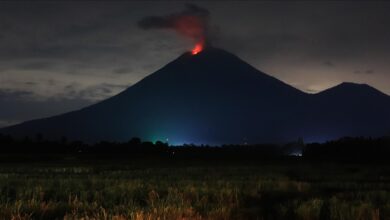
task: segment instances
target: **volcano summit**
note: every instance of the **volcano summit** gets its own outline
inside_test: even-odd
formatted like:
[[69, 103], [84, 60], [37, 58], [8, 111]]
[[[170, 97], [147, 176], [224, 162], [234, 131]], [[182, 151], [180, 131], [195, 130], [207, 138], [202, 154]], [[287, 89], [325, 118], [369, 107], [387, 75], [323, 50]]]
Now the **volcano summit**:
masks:
[[101, 102], [80, 110], [53, 117], [25, 122], [21, 124], [2, 129], [0, 132], [21, 137], [41, 133], [47, 138], [59, 138], [65, 136], [69, 138], [91, 142], [102, 140], [119, 141], [126, 141], [133, 137], [137, 137], [152, 141], [168, 139], [171, 144], [193, 143], [198, 144], [223, 144], [252, 143], [278, 143], [296, 140], [301, 137], [306, 141], [322, 141], [347, 136], [381, 136], [390, 134], [390, 97], [383, 93], [367, 85], [344, 83], [316, 94], [307, 94], [291, 86], [256, 69], [232, 54], [220, 49], [209, 47], [194, 55], [190, 52], [185, 53], [159, 70], [143, 79], [119, 94]]

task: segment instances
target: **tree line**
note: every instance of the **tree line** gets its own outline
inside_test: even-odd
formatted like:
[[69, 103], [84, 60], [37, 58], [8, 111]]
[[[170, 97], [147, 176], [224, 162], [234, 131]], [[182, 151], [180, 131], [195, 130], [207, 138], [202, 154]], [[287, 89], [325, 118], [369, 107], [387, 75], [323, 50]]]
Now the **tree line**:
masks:
[[139, 138], [135, 137], [126, 142], [115, 142], [103, 141], [91, 144], [85, 143], [81, 141], [70, 141], [64, 137], [59, 140], [48, 140], [38, 133], [34, 138], [27, 137], [20, 139], [16, 139], [8, 135], [4, 135], [0, 134], [0, 155], [48, 155], [52, 154], [75, 155], [95, 155], [119, 157], [139, 157], [146, 156], [169, 157], [194, 158], [229, 158], [256, 159], [267, 159], [298, 158], [305, 160], [320, 161], [367, 161], [371, 162], [380, 161], [387, 161], [390, 155], [390, 137], [373, 138], [357, 137], [347, 137], [336, 140], [323, 143], [311, 143], [305, 144], [301, 138], [298, 141], [284, 144], [257, 144], [253, 145], [241, 144], [216, 146], [187, 144], [179, 146], [169, 146], [169, 144], [161, 141], [152, 142], [148, 141], [143, 141]]

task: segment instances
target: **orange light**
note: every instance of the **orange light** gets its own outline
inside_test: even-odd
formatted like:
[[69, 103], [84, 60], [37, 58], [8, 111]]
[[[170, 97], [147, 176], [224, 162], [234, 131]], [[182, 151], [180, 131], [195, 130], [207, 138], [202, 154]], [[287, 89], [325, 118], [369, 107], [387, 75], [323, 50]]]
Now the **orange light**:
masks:
[[192, 52], [191, 50], [192, 55], [195, 55], [199, 53], [203, 50], [203, 44], [201, 43], [197, 43], [193, 49], [192, 48]]

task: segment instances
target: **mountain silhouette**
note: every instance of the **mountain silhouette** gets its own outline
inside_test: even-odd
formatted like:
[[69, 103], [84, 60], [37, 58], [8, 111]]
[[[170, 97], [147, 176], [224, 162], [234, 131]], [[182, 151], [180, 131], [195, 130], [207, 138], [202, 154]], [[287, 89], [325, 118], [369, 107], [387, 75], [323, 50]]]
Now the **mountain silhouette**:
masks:
[[344, 83], [316, 94], [307, 94], [283, 82], [256, 69], [236, 56], [221, 49], [210, 47], [195, 55], [187, 52], [157, 71], [115, 96], [80, 110], [48, 118], [30, 121], [2, 129], [0, 132], [21, 137], [40, 133], [49, 138], [58, 138], [65, 136], [69, 138], [91, 142], [102, 140], [126, 141], [133, 137], [137, 137], [152, 141], [160, 140], [175, 144], [189, 143], [200, 144], [273, 143], [292, 141], [302, 138], [309, 141], [320, 141], [338, 138], [344, 136], [380, 136], [390, 134], [390, 97], [367, 85]]
[[346, 83], [342, 83], [334, 87], [313, 95], [312, 99], [308, 105], [312, 110], [306, 119], [308, 123], [307, 129], [311, 128], [310, 132], [306, 132], [310, 137], [306, 136], [307, 140], [313, 139], [313, 141], [326, 140], [337, 138], [343, 136], [365, 136], [376, 137], [390, 134], [390, 97], [372, 87], [365, 84]]

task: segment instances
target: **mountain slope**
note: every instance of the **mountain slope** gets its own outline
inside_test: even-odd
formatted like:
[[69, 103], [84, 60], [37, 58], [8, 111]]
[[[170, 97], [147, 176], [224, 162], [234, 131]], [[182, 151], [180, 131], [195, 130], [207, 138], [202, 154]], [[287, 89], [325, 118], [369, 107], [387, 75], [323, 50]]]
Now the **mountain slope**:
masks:
[[[385, 116], [384, 111], [390, 111], [389, 97], [376, 91], [369, 89], [342, 85], [315, 95], [309, 95], [257, 70], [234, 55], [216, 48], [209, 48], [194, 56], [187, 52], [162, 68], [116, 96], [81, 110], [49, 118], [27, 122], [1, 130], [0, 131], [20, 136], [41, 133], [46, 137], [55, 138], [66, 136], [71, 139], [78, 139], [86, 141], [111, 140], [124, 141], [136, 136], [146, 140], [168, 140], [172, 144], [189, 143], [206, 143], [210, 144], [282, 142], [295, 140], [299, 137], [314, 138], [319, 135], [329, 135], [330, 138], [352, 134], [358, 132], [374, 131], [379, 135], [387, 132], [389, 116]], [[375, 103], [379, 108], [370, 109], [362, 108], [355, 114], [348, 114], [353, 109], [367, 104], [354, 101], [352, 105], [343, 103], [343, 100], [362, 100], [362, 96], [372, 107]], [[338, 121], [346, 117], [345, 124], [354, 124], [361, 116], [361, 129], [349, 130], [347, 125], [338, 130], [340, 123], [330, 123], [333, 118]], [[385, 117], [383, 123], [372, 122], [369, 118], [373, 113], [379, 118]]]
[[381, 136], [390, 134], [390, 117], [389, 113], [390, 107], [390, 97], [372, 87], [365, 84], [347, 83], [341, 83], [341, 84], [316, 94], [312, 95], [310, 102], [306, 105], [312, 110], [307, 114], [306, 123], [306, 127], [310, 128], [310, 132], [306, 132], [306, 139], [309, 140], [312, 138], [316, 141], [322, 141], [343, 136]]

